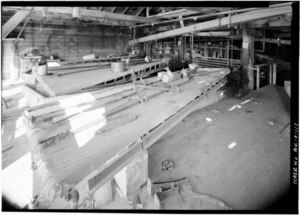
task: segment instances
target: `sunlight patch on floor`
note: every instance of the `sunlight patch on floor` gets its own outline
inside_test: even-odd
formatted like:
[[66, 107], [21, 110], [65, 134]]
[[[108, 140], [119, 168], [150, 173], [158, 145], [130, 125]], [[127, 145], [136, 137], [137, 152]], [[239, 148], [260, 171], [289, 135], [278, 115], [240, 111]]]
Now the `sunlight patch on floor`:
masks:
[[15, 203], [21, 207], [25, 206], [30, 202], [33, 197], [33, 173], [31, 169], [31, 154], [29, 151], [28, 153], [2, 170], [2, 194], [10, 201], [14, 201], [11, 203]]

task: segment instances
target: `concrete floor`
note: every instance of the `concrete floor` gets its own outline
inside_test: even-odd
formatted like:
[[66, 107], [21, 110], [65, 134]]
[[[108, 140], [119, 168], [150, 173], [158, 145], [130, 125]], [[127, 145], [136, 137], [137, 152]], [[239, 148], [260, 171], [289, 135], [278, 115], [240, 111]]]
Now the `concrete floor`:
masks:
[[[191, 183], [193, 190], [199, 193], [218, 198], [236, 210], [262, 210], [268, 207], [289, 189], [290, 161], [290, 142], [289, 127], [279, 134], [281, 129], [290, 121], [289, 98], [282, 87], [267, 86], [257, 91], [253, 91], [248, 95], [238, 99], [234, 98], [227, 98], [216, 104], [192, 113], [149, 149], [149, 176], [153, 182], [187, 177]], [[167, 158], [173, 161], [176, 168], [169, 173], [161, 172], [161, 162]], [[232, 105], [241, 104], [239, 108], [229, 111]], [[240, 104], [248, 98], [253, 98], [250, 103]]]

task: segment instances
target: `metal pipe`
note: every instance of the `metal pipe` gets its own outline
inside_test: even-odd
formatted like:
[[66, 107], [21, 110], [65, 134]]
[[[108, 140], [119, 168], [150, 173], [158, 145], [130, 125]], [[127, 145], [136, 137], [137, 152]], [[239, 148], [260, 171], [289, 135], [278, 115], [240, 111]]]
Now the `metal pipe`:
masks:
[[151, 25], [167, 23], [172, 22], [181, 21], [179, 20], [195, 19], [211, 17], [221, 15], [236, 13], [241, 12], [245, 12], [255, 10], [259, 8], [246, 8], [248, 9], [244, 9], [234, 10], [222, 12], [211, 14], [201, 15], [197, 16], [193, 16], [184, 18], [180, 18], [176, 19], [163, 21], [151, 23], [139, 25], [133, 26], [130, 27], [133, 28], [142, 27]]

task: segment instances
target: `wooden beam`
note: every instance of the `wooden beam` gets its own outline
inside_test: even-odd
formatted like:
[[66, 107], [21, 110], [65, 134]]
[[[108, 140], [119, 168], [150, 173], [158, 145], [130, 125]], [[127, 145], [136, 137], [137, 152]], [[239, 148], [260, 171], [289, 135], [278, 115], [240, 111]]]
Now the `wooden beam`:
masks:
[[135, 14], [135, 16], [139, 16], [139, 15], [145, 8], [146, 7], [143, 7], [139, 8]]
[[122, 13], [125, 14], [129, 8], [130, 7], [126, 7]]
[[182, 15], [178, 16], [178, 17], [180, 20], [179, 23], [180, 21], [180, 26], [183, 27], [185, 26], [183, 20], [181, 20], [182, 19]]
[[31, 11], [27, 11], [21, 10], [15, 14], [3, 25], [2, 30], [2, 40], [6, 38], [23, 20], [27, 17], [30, 12]]
[[[104, 11], [91, 10], [80, 8], [79, 12], [82, 19], [83, 18], [87, 18], [106, 19], [120, 20], [124, 21], [140, 23], [149, 22], [155, 22], [156, 20], [155, 18], [139, 17], [128, 15], [121, 14], [108, 12]], [[72, 11], [73, 11], [71, 7], [49, 7], [48, 12], [48, 13], [61, 14], [72, 15]], [[40, 7], [35, 7], [33, 12], [42, 12], [44, 8]]]
[[280, 45], [291, 45], [291, 41], [289, 40], [281, 40], [280, 38], [278, 39], [274, 39], [266, 38], [264, 39], [256, 38], [255, 41], [270, 43], [272, 43]]
[[231, 19], [228, 17], [212, 20], [188, 26], [181, 28], [168, 31], [152, 35], [129, 41], [129, 44], [132, 45], [136, 43], [144, 42], [148, 41], [157, 40], [169, 37], [176, 36], [197, 31], [200, 31], [216, 29], [227, 26], [230, 22], [231, 25], [236, 24], [247, 22], [254, 20], [272, 17], [292, 12], [291, 6], [287, 6], [285, 7], [276, 8], [260, 9], [256, 10], [231, 16]]
[[198, 13], [216, 13], [214, 12], [228, 11], [232, 9], [229, 7], [183, 7], [183, 8], [188, 10], [197, 12]]
[[116, 8], [117, 7], [113, 7], [111, 11], [111, 13], [115, 13], [114, 12]]
[[196, 33], [195, 35], [202, 37], [226, 37], [230, 35], [230, 34], [229, 30], [228, 32], [226, 31], [222, 31], [224, 32], [204, 32]]
[[265, 19], [253, 21], [248, 23], [250, 28], [254, 28], [271, 27], [269, 28], [276, 27], [290, 27], [291, 25], [291, 18], [287, 16], [279, 16], [281, 17], [277, 17]]
[[149, 17], [149, 13], [150, 9], [149, 7], [146, 7], [146, 17]]
[[197, 12], [185, 9], [181, 9], [179, 10], [173, 11], [162, 13], [156, 14], [158, 15], [149, 16], [149, 18], [168, 18], [177, 17], [181, 15], [181, 16], [185, 16], [190, 15], [197, 13]]

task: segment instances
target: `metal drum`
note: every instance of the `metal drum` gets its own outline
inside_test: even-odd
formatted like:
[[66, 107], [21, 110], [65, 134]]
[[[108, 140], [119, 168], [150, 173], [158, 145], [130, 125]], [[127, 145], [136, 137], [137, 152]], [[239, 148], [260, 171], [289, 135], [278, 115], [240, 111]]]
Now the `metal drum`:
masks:
[[116, 73], [120, 73], [125, 71], [125, 63], [121, 61], [122, 62], [111, 62], [111, 70]]

